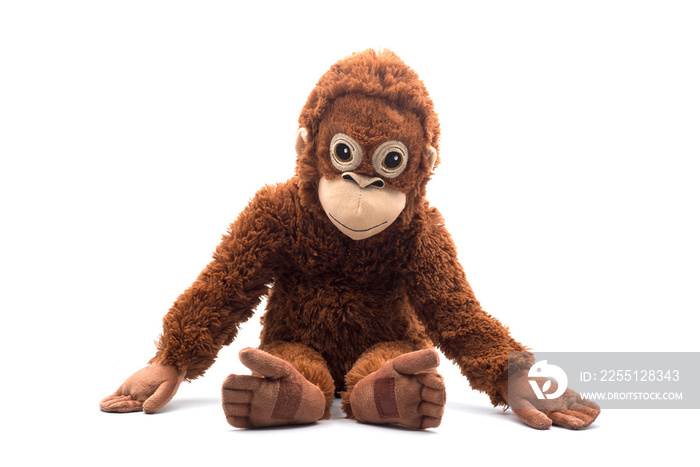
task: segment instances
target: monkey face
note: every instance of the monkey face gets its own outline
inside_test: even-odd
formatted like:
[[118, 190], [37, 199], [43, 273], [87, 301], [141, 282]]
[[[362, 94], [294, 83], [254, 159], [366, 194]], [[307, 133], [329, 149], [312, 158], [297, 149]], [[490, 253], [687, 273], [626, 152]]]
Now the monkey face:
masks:
[[430, 148], [426, 149], [426, 138], [418, 117], [413, 113], [399, 110], [383, 99], [351, 94], [337, 99], [329, 107], [320, 125], [315, 147], [319, 176], [318, 195], [323, 209], [332, 223], [342, 232], [354, 240], [366, 239], [387, 229], [399, 216], [409, 201], [416, 197], [416, 193], [425, 183], [434, 163], [435, 151]]

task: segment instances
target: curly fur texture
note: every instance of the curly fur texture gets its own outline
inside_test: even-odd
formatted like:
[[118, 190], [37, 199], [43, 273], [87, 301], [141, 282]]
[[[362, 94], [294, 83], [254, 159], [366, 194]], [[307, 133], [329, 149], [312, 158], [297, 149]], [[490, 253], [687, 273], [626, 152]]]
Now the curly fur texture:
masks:
[[371, 49], [360, 53], [356, 53], [338, 62], [321, 78], [308, 98], [299, 118], [300, 126], [307, 128], [312, 138], [317, 134], [320, 122], [324, 120], [324, 113], [330, 104], [338, 98], [350, 94], [379, 98], [415, 115], [420, 119], [421, 125], [425, 130], [427, 142], [437, 149], [440, 131], [437, 115], [426, 88], [415, 71], [410, 68], [394, 53], [388, 50], [377, 52]]
[[[506, 404], [501, 391], [508, 365], [508, 353], [525, 350], [496, 319], [481, 310], [457, 258], [457, 251], [438, 211], [425, 200], [425, 188], [431, 169], [422, 152], [427, 145], [438, 146], [439, 126], [432, 102], [418, 76], [391, 52], [366, 51], [339, 61], [319, 82], [301, 112], [300, 124], [309, 130], [309, 139], [297, 161], [296, 175], [285, 183], [262, 188], [230, 228], [217, 249], [213, 259], [191, 287], [180, 296], [166, 315], [155, 361], [172, 365], [192, 379], [202, 375], [215, 359], [219, 350], [234, 340], [240, 324], [251, 317], [262, 296], [267, 294], [267, 309], [262, 319], [261, 347], [291, 362], [305, 377], [321, 388], [327, 398], [346, 389], [346, 377], [362, 354], [381, 343], [399, 342], [407, 348], [419, 349], [435, 345], [458, 364], [473, 388], [488, 393], [494, 404]], [[365, 240], [354, 241], [335, 229], [317, 200], [319, 177], [340, 177], [328, 160], [328, 141], [338, 130], [352, 131], [369, 152], [390, 138], [403, 140], [412, 155], [402, 176], [384, 180], [388, 186], [407, 194], [407, 204], [399, 219], [386, 230]], [[371, 166], [363, 162], [356, 172], [373, 174]], [[531, 364], [526, 357], [518, 366], [527, 367]]]

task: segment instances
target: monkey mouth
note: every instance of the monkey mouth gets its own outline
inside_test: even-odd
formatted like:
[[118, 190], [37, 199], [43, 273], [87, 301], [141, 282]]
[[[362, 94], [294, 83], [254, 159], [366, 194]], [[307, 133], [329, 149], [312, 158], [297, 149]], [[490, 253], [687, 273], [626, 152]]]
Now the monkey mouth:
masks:
[[365, 232], [367, 232], [382, 226], [388, 223], [388, 221], [385, 221], [372, 227], [365, 229], [354, 229], [344, 224], [334, 217], [331, 213], [327, 213], [330, 218], [337, 223], [343, 227], [351, 231], [360, 233]]
[[329, 221], [343, 233], [354, 240], [363, 240], [381, 232], [391, 225], [398, 216], [405, 206], [406, 195], [399, 191], [385, 187], [381, 189], [372, 188], [365, 190], [355, 183], [351, 183], [341, 178], [330, 180], [321, 176], [318, 189], [319, 199]]

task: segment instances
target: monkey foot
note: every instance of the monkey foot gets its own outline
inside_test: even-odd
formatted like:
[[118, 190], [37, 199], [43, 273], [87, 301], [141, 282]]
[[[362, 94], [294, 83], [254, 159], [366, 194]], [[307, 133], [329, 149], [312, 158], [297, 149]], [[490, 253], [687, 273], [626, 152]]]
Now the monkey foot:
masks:
[[353, 389], [350, 395], [350, 403], [354, 417], [361, 422], [381, 424], [398, 424], [417, 429], [433, 428], [439, 426], [443, 414], [445, 401], [445, 388], [442, 376], [435, 371], [440, 359], [435, 349], [426, 349], [405, 354], [389, 361], [381, 368], [362, 379]]
[[229, 375], [223, 383], [222, 392], [222, 403], [227, 420], [233, 427], [248, 428], [280, 425], [313, 423], [323, 417], [325, 409], [325, 397], [319, 388], [307, 380], [288, 362], [257, 349], [248, 348], [241, 351], [240, 356], [241, 362], [253, 371], [255, 375]]

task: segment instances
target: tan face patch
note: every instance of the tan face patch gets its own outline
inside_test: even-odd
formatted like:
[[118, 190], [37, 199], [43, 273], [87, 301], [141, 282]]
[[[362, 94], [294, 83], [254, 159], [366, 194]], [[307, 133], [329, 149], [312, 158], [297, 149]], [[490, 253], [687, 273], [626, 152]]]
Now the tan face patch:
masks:
[[353, 179], [338, 178], [330, 179], [322, 177], [319, 184], [319, 199], [324, 210], [331, 221], [341, 232], [355, 240], [366, 239], [383, 231], [393, 223], [404, 208], [406, 203], [406, 194], [385, 186], [379, 187], [371, 184], [379, 178], [373, 178], [355, 175]]

